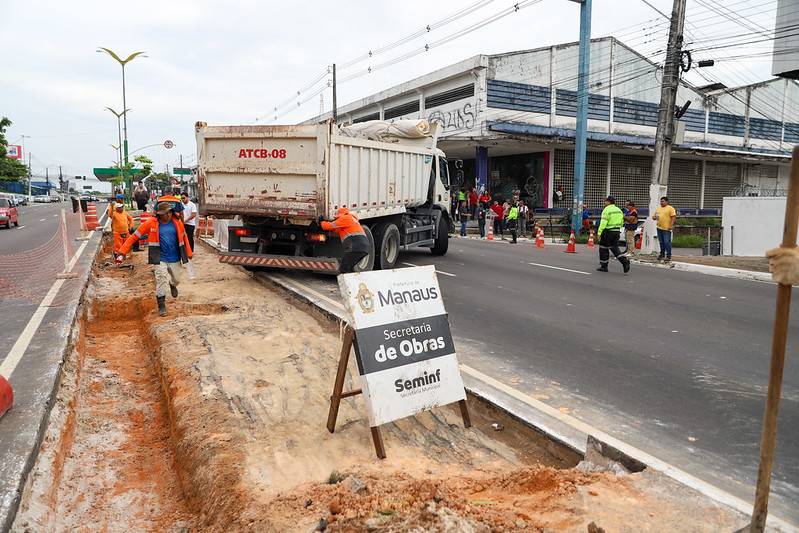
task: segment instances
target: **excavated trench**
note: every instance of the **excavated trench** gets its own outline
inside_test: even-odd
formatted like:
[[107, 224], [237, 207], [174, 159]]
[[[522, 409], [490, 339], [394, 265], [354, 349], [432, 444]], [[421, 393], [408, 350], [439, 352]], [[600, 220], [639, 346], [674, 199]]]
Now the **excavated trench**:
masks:
[[[263, 286], [242, 270], [217, 263], [213, 249], [201, 247], [195, 260], [199, 279], [181, 284], [179, 298], [167, 300], [168, 317], [157, 317], [152, 271], [143, 252], [131, 255], [128, 269], [113, 264], [109, 243], [105, 243], [87, 290], [63, 372], [62, 381], [36, 465], [30, 475], [12, 531], [16, 533], [124, 531], [198, 533], [217, 531], [470, 531], [583, 531], [592, 519], [618, 528], [620, 517], [636, 512], [638, 523], [660, 523], [663, 508], [679, 521], [692, 514], [683, 495], [675, 502], [642, 490], [640, 474], [625, 478], [573, 469], [580, 457], [560, 448], [504, 413], [469, 398], [473, 427], [465, 431], [457, 406], [432, 410], [382, 426], [388, 458], [376, 460], [361, 396], [343, 400], [334, 434], [324, 428], [341, 342], [339, 329], [275, 290]], [[344, 390], [358, 388], [353, 361]]]

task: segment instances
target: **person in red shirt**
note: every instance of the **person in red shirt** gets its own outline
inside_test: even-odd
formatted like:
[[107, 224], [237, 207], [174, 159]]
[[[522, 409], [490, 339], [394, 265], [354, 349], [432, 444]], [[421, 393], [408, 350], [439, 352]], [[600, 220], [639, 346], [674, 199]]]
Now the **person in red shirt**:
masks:
[[468, 195], [468, 204], [471, 217], [474, 221], [478, 205], [478, 196], [476, 188], [473, 187], [471, 191]]
[[484, 191], [485, 192], [482, 192], [479, 198], [479, 202], [483, 203], [483, 206], [486, 207], [490, 206], [492, 198], [488, 192]]
[[497, 200], [494, 200], [493, 204], [490, 208], [494, 215], [494, 233], [503, 236], [504, 224], [504, 210], [502, 206], [500, 206]]

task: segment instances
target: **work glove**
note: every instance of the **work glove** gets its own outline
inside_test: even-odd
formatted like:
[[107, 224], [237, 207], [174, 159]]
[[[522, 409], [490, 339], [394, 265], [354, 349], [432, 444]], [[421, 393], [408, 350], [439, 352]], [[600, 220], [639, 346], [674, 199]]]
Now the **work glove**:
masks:
[[124, 261], [125, 257], [124, 254], [118, 252], [115, 259], [116, 263], [120, 264]]
[[323, 215], [320, 215], [317, 219], [318, 222], [320, 223], [324, 221], [325, 219]]

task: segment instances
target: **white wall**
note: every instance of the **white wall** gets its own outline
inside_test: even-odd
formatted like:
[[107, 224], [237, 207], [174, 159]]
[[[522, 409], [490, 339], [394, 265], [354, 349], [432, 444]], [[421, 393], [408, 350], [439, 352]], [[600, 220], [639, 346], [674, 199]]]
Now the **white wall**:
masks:
[[766, 251], [779, 246], [782, 239], [787, 198], [783, 197], [730, 197], [723, 199], [723, 212], [722, 223], [723, 227], [722, 248], [722, 255], [747, 256], [764, 256]]

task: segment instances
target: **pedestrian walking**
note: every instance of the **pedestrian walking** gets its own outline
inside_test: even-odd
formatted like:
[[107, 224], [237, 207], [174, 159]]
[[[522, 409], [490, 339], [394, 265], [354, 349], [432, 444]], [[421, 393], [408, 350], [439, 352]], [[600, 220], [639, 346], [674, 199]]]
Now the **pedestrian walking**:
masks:
[[178, 296], [178, 286], [181, 280], [182, 264], [188, 262], [193, 255], [184, 227], [179, 215], [175, 214], [172, 202], [166, 201], [160, 201], [156, 206], [156, 216], [147, 220], [128, 236], [116, 256], [116, 262], [121, 264], [131, 246], [143, 236], [148, 234], [148, 263], [154, 265], [154, 272], [156, 283], [156, 293], [159, 316], [167, 316], [165, 301], [168, 286], [173, 298]]
[[471, 215], [469, 208], [465, 200], [461, 202], [460, 207], [458, 212], [460, 220], [461, 225], [460, 232], [460, 237], [466, 237], [466, 226], [467, 222]]
[[510, 206], [508, 211], [507, 220], [508, 228], [511, 234], [512, 238], [511, 244], [517, 244], [517, 224], [519, 213], [514, 200]]
[[635, 246], [635, 235], [638, 224], [638, 213], [632, 200], [628, 200], [625, 205], [624, 217], [625, 225], [624, 224], [626, 239], [626, 254], [634, 254]]
[[183, 205], [183, 220], [189, 242], [192, 250], [195, 250], [194, 237], [197, 219], [197, 210], [196, 206], [189, 198], [188, 193], [181, 193], [181, 202]]
[[336, 217], [332, 222], [325, 221], [323, 217], [319, 216], [319, 221], [322, 229], [329, 231], [334, 231], [339, 237], [345, 250], [340, 265], [340, 273], [347, 273], [354, 272], [356, 264], [369, 254], [370, 250], [370, 244], [366, 235], [356, 216], [350, 213], [349, 209], [345, 207], [340, 207], [337, 212]]
[[600, 224], [598, 231], [599, 241], [599, 253], [600, 265], [596, 270], [602, 272], [608, 272], [609, 254], [612, 252], [615, 258], [622, 264], [624, 273], [627, 273], [630, 269], [630, 260], [620, 251], [618, 246], [619, 240], [619, 232], [622, 228], [624, 215], [622, 211], [615, 205], [615, 198], [612, 196], [608, 196], [605, 201], [606, 206], [602, 212]]
[[493, 229], [494, 233], [498, 235], [504, 239], [503, 231], [504, 227], [503, 211], [503, 207], [499, 205], [498, 200], [494, 200], [493, 204], [490, 208], [494, 216], [493, 225]]
[[657, 259], [662, 260], [670, 261], [672, 253], [672, 235], [673, 229], [676, 219], [676, 211], [669, 203], [669, 198], [665, 196], [660, 199], [660, 207], [656, 211], [652, 218], [657, 221], [657, 235], [660, 246], [660, 253]]

